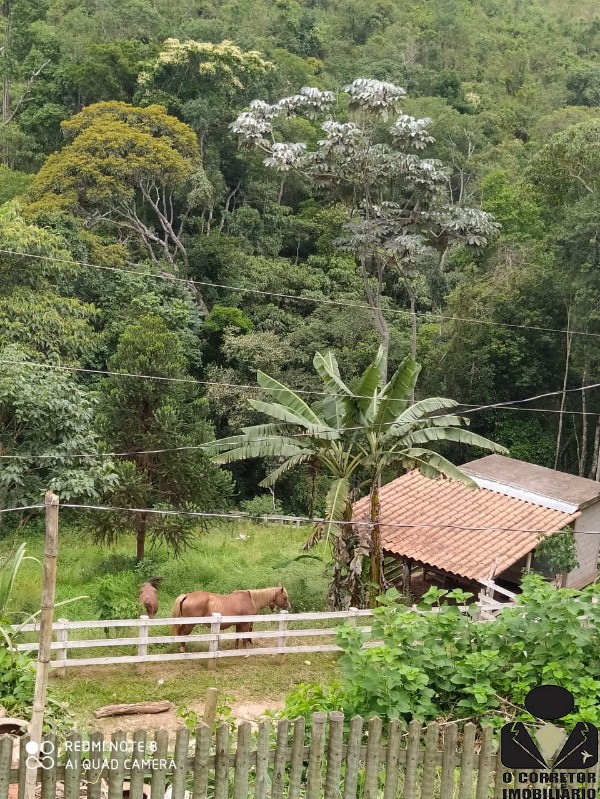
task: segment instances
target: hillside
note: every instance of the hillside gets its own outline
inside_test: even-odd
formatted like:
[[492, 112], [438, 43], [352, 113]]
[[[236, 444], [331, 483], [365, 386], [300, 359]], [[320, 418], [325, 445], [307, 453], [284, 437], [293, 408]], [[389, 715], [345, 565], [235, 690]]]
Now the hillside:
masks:
[[[128, 508], [178, 508], [211, 513], [244, 507], [252, 512], [323, 513], [330, 477], [309, 462], [283, 475], [272, 496], [258, 485], [278, 459], [255, 459], [221, 468], [199, 446], [265, 420], [247, 400], [264, 398], [255, 383], [258, 369], [303, 393], [321, 390], [312, 363], [315, 352], [335, 351], [345, 381], [355, 382], [375, 356], [385, 325], [392, 371], [414, 345], [422, 371], [416, 398], [438, 395], [458, 400], [468, 412], [472, 430], [508, 448], [512, 456], [586, 476], [599, 478], [600, 402], [596, 389], [599, 359], [600, 12], [593, 1], [389, 0], [366, 5], [355, 0], [200, 0], [97, 2], [74, 0], [10, 0], [2, 6], [0, 69], [3, 79], [0, 204], [0, 507], [36, 503], [49, 486], [66, 502]], [[411, 220], [401, 235], [421, 237], [428, 247], [373, 245], [369, 267], [354, 245], [341, 245], [347, 220], [364, 211], [353, 177], [322, 186], [307, 169], [276, 170], [229, 127], [255, 98], [272, 104], [311, 85], [336, 96], [325, 116], [287, 113], [276, 122], [277, 140], [318, 148], [327, 114], [344, 124], [355, 117], [343, 89], [358, 77], [387, 82], [407, 90], [395, 112], [414, 116], [424, 142], [418, 158], [438, 159], [448, 168], [425, 198], [432, 220], [444, 191], [444, 213], [461, 218], [459, 236], [448, 220], [433, 230], [423, 222], [424, 195], [389, 172], [377, 177], [379, 198], [411, 205]], [[98, 543], [112, 543], [127, 531], [142, 558], [146, 537], [156, 536], [178, 552], [197, 535], [191, 521], [137, 513], [92, 511], [77, 518]], [[473, 450], [453, 439], [435, 446], [456, 464], [467, 460]], [[389, 116], [369, 128], [377, 147], [393, 147]], [[483, 236], [481, 219], [495, 222]]]

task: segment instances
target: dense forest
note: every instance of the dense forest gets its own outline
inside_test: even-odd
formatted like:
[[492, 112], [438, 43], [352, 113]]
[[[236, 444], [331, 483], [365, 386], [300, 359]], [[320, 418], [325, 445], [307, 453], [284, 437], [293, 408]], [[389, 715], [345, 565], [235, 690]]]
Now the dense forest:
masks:
[[[474, 431], [506, 447], [514, 457], [600, 480], [600, 398], [597, 388], [600, 360], [600, 11], [594, 0], [379, 0], [66, 0], [4, 0], [0, 6], [0, 70], [2, 77], [0, 161], [0, 508], [39, 502], [48, 487], [72, 502], [143, 508], [178, 507], [212, 512], [237, 507], [304, 515], [321, 506], [328, 479], [305, 465], [284, 475], [271, 495], [257, 485], [276, 464], [259, 459], [220, 468], [198, 445], [265, 421], [248, 399], [261, 400], [257, 369], [309, 396], [322, 388], [312, 364], [316, 352], [335, 352], [345, 381], [358, 380], [384, 340], [391, 369], [412, 351], [422, 368], [416, 397], [447, 396], [463, 404]], [[433, 171], [403, 194], [411, 221], [393, 232], [397, 246], [381, 250], [377, 233], [367, 246], [379, 249], [372, 270], [356, 252], [373, 232], [358, 225], [348, 237], [348, 212], [362, 178], [323, 180], [297, 153], [341, 152], [358, 169], [349, 141], [366, 104], [353, 108], [351, 95], [362, 86], [391, 94], [389, 115], [378, 110], [368, 131], [379, 159], [369, 178], [372, 208], [383, 226], [395, 226], [390, 201], [403, 191], [381, 165], [401, 162]], [[189, 532], [179, 519], [150, 520], [139, 514], [133, 523], [178, 545]], [[116, 513], [94, 524], [98, 538], [111, 541], [127, 521]], [[457, 463], [474, 454], [457, 442], [442, 449]], [[253, 142], [248, 119], [262, 131]], [[270, 144], [262, 134], [275, 126]]]

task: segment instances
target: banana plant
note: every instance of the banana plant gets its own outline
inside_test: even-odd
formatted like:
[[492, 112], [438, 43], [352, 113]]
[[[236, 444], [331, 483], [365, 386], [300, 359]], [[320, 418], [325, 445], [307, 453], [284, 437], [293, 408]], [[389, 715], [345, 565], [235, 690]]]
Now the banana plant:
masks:
[[[8, 616], [8, 609], [16, 580], [23, 562], [28, 561], [33, 561], [42, 569], [42, 564], [38, 558], [26, 554], [26, 543], [22, 543], [12, 556], [0, 558], [0, 636], [4, 641], [9, 649], [13, 650], [13, 638], [14, 632], [19, 632], [21, 627], [35, 620], [41, 613], [41, 609], [31, 614], [27, 614], [26, 619], [14, 631]], [[87, 596], [78, 596], [54, 604], [57, 607], [88, 598]]]
[[[436, 479], [441, 477], [458, 481], [474, 489], [478, 486], [469, 476], [429, 446], [444, 441], [451, 441], [506, 455], [506, 448], [466, 429], [470, 421], [450, 411], [460, 404], [448, 398], [426, 398], [411, 404], [411, 394], [415, 388], [421, 368], [411, 357], [405, 358], [387, 383], [381, 387], [386, 354], [381, 346], [375, 358], [352, 388], [342, 380], [334, 353], [316, 354], [312, 363], [323, 383], [320, 399], [310, 406], [294, 391], [262, 372], [258, 371], [258, 382], [272, 401], [249, 400], [251, 406], [271, 419], [269, 423], [243, 428], [241, 434], [213, 442], [208, 446], [219, 464], [254, 458], [280, 458], [282, 463], [260, 483], [267, 488], [293, 468], [307, 462], [320, 464], [331, 476], [332, 480], [326, 499], [325, 535], [343, 538], [344, 530], [352, 519], [352, 490], [368, 487], [370, 495], [370, 602], [372, 606], [383, 585], [381, 550], [379, 483], [384, 468], [393, 467], [400, 473], [417, 467], [424, 476]], [[358, 474], [368, 475], [366, 482], [358, 483]]]

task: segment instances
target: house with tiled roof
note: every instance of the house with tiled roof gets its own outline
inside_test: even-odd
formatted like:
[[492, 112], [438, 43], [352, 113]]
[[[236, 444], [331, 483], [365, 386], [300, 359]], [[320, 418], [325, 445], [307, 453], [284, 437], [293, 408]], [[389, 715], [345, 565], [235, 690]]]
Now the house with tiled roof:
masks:
[[[563, 587], [581, 588], [595, 581], [598, 575], [598, 559], [600, 540], [600, 483], [495, 454], [465, 464], [460, 467], [480, 487], [475, 490], [455, 481], [430, 479], [413, 470], [383, 486], [380, 491], [382, 548], [386, 556], [400, 558], [412, 568], [419, 568], [423, 576], [434, 574], [449, 579], [451, 584], [480, 587], [482, 580], [510, 587], [518, 586], [523, 572], [535, 562], [535, 551], [541, 540], [540, 534], [550, 534], [571, 528], [575, 539], [578, 567], [563, 577]], [[369, 498], [365, 497], [354, 505], [354, 520], [359, 521], [369, 519]]]

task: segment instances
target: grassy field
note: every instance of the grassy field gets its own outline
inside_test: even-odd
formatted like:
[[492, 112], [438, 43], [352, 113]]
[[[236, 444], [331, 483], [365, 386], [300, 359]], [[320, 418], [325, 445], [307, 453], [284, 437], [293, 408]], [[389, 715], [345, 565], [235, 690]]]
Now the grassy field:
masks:
[[[112, 576], [117, 591], [128, 592], [134, 609], [139, 585], [148, 576], [159, 575], [165, 578], [159, 593], [159, 616], [169, 617], [174, 597], [183, 592], [198, 590], [226, 593], [239, 589], [250, 589], [283, 584], [288, 591], [293, 610], [297, 612], [324, 609], [327, 581], [323, 563], [317, 560], [306, 559], [293, 563], [288, 562], [301, 553], [301, 547], [310, 534], [310, 530], [288, 526], [254, 525], [243, 521], [215, 526], [207, 533], [198, 533], [194, 548], [176, 559], [162, 547], [149, 552], [141, 570], [135, 570], [133, 538], [129, 537], [114, 547], [100, 547], [90, 543], [89, 534], [61, 526], [59, 533], [59, 547], [56, 602], [84, 595], [90, 597], [60, 608], [56, 616], [72, 619], [100, 618], [95, 598], [105, 577]], [[23, 565], [16, 584], [11, 608], [14, 613], [30, 613], [39, 609], [41, 592], [41, 571], [38, 563], [28, 562]], [[18, 533], [0, 538], [0, 556], [10, 553], [23, 541], [27, 541], [27, 553], [41, 559], [43, 552], [43, 533], [39, 526], [29, 525]], [[323, 552], [318, 549], [314, 553], [322, 556]]]
[[[120, 617], [137, 616], [141, 610], [136, 604], [138, 587], [145, 577], [156, 574], [164, 577], [159, 596], [159, 617], [169, 617], [174, 597], [185, 591], [204, 590], [225, 593], [238, 589], [284, 584], [288, 591], [293, 611], [323, 610], [328, 579], [323, 562], [310, 559], [289, 563], [299, 553], [311, 530], [285, 526], [259, 525], [237, 522], [216, 526], [206, 533], [199, 533], [194, 548], [177, 560], [161, 547], [151, 552], [140, 570], [135, 568], [132, 537], [127, 538], [112, 548], [102, 548], [90, 543], [88, 535], [64, 525], [60, 526], [57, 586], [57, 602], [84, 595], [88, 597], [56, 609], [55, 616], [78, 620], [106, 618], [96, 598], [100, 587], [109, 580], [119, 595], [128, 608]], [[105, 704], [168, 699], [177, 707], [201, 712], [207, 687], [214, 686], [222, 689], [224, 701], [235, 709], [249, 704], [258, 709], [281, 706], [287, 693], [295, 684], [330, 679], [337, 675], [336, 656], [324, 654], [289, 655], [280, 663], [275, 657], [223, 658], [212, 671], [203, 661], [150, 664], [145, 676], [137, 676], [133, 665], [98, 667], [69, 670], [64, 678], [52, 677], [53, 695], [69, 704], [79, 724], [91, 724], [93, 710]], [[39, 609], [41, 594], [41, 570], [39, 564], [31, 561], [24, 563], [15, 586], [11, 610], [15, 622]], [[0, 556], [8, 554], [26, 540], [28, 555], [43, 557], [43, 531], [37, 523], [0, 538]], [[181, 722], [174, 713], [160, 717], [160, 724], [168, 726]], [[159, 719], [134, 718], [135, 726], [155, 725]], [[126, 723], [113, 719], [103, 722], [103, 728], [113, 729]], [[82, 631], [81, 638], [103, 636], [102, 629], [93, 632]], [[152, 651], [175, 651], [175, 647], [166, 646]], [[120, 646], [118, 654], [129, 654], [129, 648]], [[110, 650], [89, 651], [106, 656]]]

